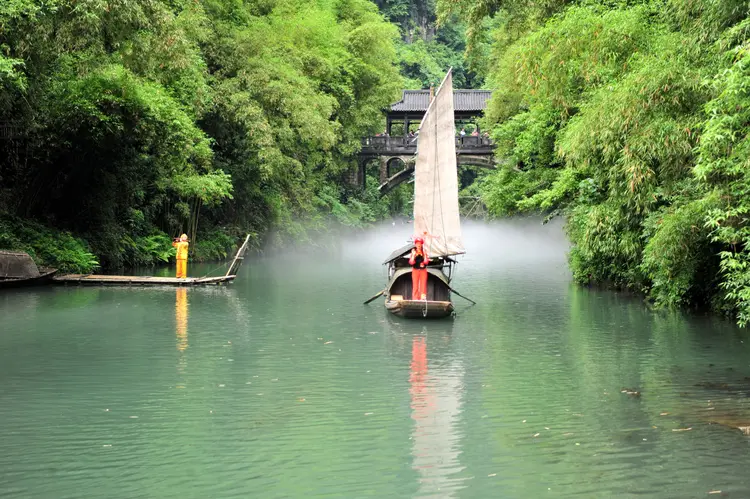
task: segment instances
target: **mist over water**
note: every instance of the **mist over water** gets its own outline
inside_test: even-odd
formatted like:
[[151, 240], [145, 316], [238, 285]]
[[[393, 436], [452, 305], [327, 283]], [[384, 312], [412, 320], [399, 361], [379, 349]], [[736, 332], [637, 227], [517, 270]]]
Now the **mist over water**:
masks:
[[[467, 255], [475, 254], [484, 258], [502, 258], [507, 261], [530, 261], [555, 259], [564, 261], [569, 244], [563, 230], [563, 219], [557, 218], [543, 225], [541, 218], [530, 217], [499, 220], [491, 222], [467, 221], [462, 222], [462, 232]], [[364, 257], [376, 261], [384, 258], [394, 250], [408, 243], [415, 234], [413, 224], [400, 221], [382, 223], [365, 231], [355, 231], [342, 235], [336, 245], [346, 258], [359, 258]]]
[[[177, 497], [588, 498], [616, 497], [685, 498], [721, 491], [732, 497], [750, 497], [750, 480], [745, 472], [749, 440], [734, 428], [750, 415], [750, 337], [727, 321], [675, 312], [652, 312], [639, 299], [574, 286], [566, 262], [567, 242], [559, 219], [543, 226], [538, 218], [463, 224], [467, 254], [460, 256], [452, 286], [479, 303], [475, 307], [455, 296], [457, 318], [437, 321], [403, 320], [387, 314], [381, 298], [364, 307], [361, 303], [385, 286], [385, 258], [413, 236], [411, 224], [385, 224], [369, 231], [352, 231], [313, 253], [298, 250], [272, 251], [246, 260], [232, 285], [212, 288], [111, 288], [55, 287], [0, 293], [0, 497], [85, 498]], [[188, 273], [199, 276], [213, 266], [190, 265]], [[640, 392], [640, 397], [620, 393], [623, 386]]]
[[[533, 268], [537, 274], [544, 268], [552, 282], [568, 282], [570, 273], [567, 267], [567, 254], [570, 245], [564, 233], [562, 219], [555, 219], [543, 225], [541, 218], [525, 217], [488, 222], [467, 221], [461, 225], [466, 254], [457, 256], [458, 265], [456, 286], [482, 288], [496, 281], [499, 275], [517, 275]], [[324, 262], [351, 262], [361, 267], [363, 277], [385, 276], [384, 260], [394, 251], [410, 242], [414, 234], [412, 224], [400, 221], [383, 223], [369, 230], [342, 235], [327, 255], [320, 258]]]

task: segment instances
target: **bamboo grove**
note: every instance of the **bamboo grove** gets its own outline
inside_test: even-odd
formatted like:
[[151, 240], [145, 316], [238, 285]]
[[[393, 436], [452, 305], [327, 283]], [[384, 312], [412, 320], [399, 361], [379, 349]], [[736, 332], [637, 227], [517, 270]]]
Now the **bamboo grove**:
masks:
[[708, 307], [736, 317], [742, 326], [750, 320], [750, 145], [750, 103], [749, 2], [732, 0], [563, 1], [559, 0], [443, 0], [439, 6], [443, 17], [457, 12], [468, 24], [469, 49], [485, 54], [478, 63], [495, 93], [485, 119], [506, 165], [483, 179], [479, 190], [494, 215], [541, 211], [567, 217], [567, 230], [573, 245], [569, 259], [577, 282], [612, 285], [645, 293], [657, 304]]
[[283, 242], [305, 237], [331, 217], [355, 226], [388, 214], [388, 202], [371, 195], [349, 196], [344, 179], [362, 137], [382, 127], [381, 110], [398, 97], [402, 82], [396, 61], [397, 28], [385, 20], [375, 4], [365, 0], [5, 0], [0, 3], [0, 123], [11, 123], [12, 137], [0, 143], [0, 247], [20, 247], [65, 270], [87, 270], [97, 263], [110, 267], [155, 263], [171, 256], [170, 238], [185, 230], [194, 242], [197, 259], [222, 257], [238, 235], [252, 230], [258, 241], [270, 233]]

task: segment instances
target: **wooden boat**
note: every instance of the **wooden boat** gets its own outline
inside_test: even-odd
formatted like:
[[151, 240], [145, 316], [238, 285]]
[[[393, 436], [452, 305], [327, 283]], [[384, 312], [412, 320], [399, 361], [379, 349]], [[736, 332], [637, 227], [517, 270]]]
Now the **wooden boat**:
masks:
[[56, 269], [44, 267], [38, 268], [32, 259], [27, 253], [23, 252], [0, 251], [0, 289], [24, 287], [44, 284], [49, 282], [56, 272]]
[[54, 282], [62, 284], [122, 286], [185, 286], [208, 285], [218, 285], [232, 281], [236, 278], [236, 273], [244, 258], [250, 236], [248, 234], [242, 245], [237, 252], [225, 275], [212, 277], [197, 277], [179, 278], [173, 277], [139, 276], [103, 275], [91, 274], [68, 274], [53, 277]]
[[39, 275], [30, 277], [16, 277], [0, 276], [0, 289], [15, 288], [31, 286], [36, 286], [50, 283], [57, 271], [57, 269], [43, 267], [39, 269]]
[[388, 268], [389, 280], [384, 290], [386, 310], [402, 317], [415, 318], [440, 318], [450, 316], [454, 310], [451, 295], [451, 274], [456, 261], [453, 256], [465, 253], [461, 232], [459, 210], [452, 74], [449, 70], [428, 108], [419, 128], [415, 169], [414, 194], [414, 219], [415, 235], [425, 238], [424, 246], [431, 261], [428, 267], [427, 300], [412, 300], [411, 267], [407, 261], [414, 243], [407, 245], [394, 251], [385, 262]]

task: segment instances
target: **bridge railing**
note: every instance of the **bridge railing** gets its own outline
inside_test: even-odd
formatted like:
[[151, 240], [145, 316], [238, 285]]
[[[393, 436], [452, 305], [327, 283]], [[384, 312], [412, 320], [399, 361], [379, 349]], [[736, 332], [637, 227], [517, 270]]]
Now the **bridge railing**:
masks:
[[[386, 151], [394, 149], [412, 149], [416, 150], [417, 144], [417, 137], [413, 137], [397, 136], [393, 137], [389, 136], [371, 136], [362, 139], [362, 143], [363, 149], [371, 150]], [[494, 145], [490, 138], [481, 136], [473, 136], [468, 135], [464, 136], [456, 136], [455, 140], [457, 149], [468, 148], [486, 148]]]
[[389, 149], [395, 147], [416, 147], [416, 137], [394, 136], [396, 137], [386, 136], [373, 136], [371, 137], [366, 137], [362, 139], [362, 145], [379, 149]]
[[474, 136], [466, 135], [467, 136], [459, 137], [461, 136], [456, 137], [456, 147], [490, 147], [494, 145], [489, 137], [478, 136]]

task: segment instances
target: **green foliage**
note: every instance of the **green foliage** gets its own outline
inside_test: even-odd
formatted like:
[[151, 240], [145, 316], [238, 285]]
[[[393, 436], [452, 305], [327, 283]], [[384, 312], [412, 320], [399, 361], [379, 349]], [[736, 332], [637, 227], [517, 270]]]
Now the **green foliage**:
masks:
[[[403, 86], [396, 64], [397, 28], [385, 22], [375, 5], [366, 0], [236, 2], [232, 0], [53, 1], [11, 0], [0, 3], [0, 120], [20, 121], [23, 133], [12, 141], [0, 141], [0, 178], [3, 184], [1, 209], [84, 236], [105, 267], [152, 264], [169, 258], [169, 236], [185, 232], [198, 244], [192, 249], [197, 258], [219, 258], [226, 254], [229, 234], [262, 233], [274, 228], [280, 240], [303, 240], [309, 230], [319, 230], [333, 209], [347, 224], [360, 225], [384, 216], [383, 203], [367, 194], [357, 200], [339, 188], [360, 146], [360, 138], [381, 127], [382, 109], [395, 100]], [[232, 230], [200, 234], [199, 227], [228, 227]]]
[[[710, 232], [706, 224], [706, 213], [710, 212], [719, 200], [715, 195], [705, 198], [680, 202], [653, 212], [644, 223], [644, 236], [647, 241], [644, 250], [641, 268], [651, 281], [651, 295], [657, 304], [676, 305], [697, 301], [703, 298], [692, 291], [701, 280], [707, 279], [712, 283], [717, 279], [709, 274], [711, 269], [716, 274], [715, 250], [711, 244]], [[711, 293], [711, 289], [699, 289], [703, 293]], [[708, 276], [703, 270], [709, 270]]]
[[171, 244], [171, 240], [166, 234], [160, 233], [156, 233], [146, 236], [141, 236], [134, 239], [127, 235], [121, 239], [120, 244], [124, 246], [123, 253], [124, 255], [123, 260], [125, 264], [132, 267], [139, 266], [151, 266], [167, 262], [175, 255], [175, 251]]
[[403, 41], [397, 45], [398, 60], [401, 72], [407, 80], [407, 88], [427, 88], [431, 86], [437, 87], [441, 82], [448, 68], [453, 68], [454, 88], [475, 88], [481, 85], [481, 80], [476, 73], [468, 69], [464, 54], [465, 44], [462, 37], [458, 37], [452, 32], [447, 33], [453, 36], [449, 38], [441, 36], [447, 29], [442, 27], [437, 36], [428, 40], [417, 38], [408, 43]]
[[478, 88], [482, 82], [481, 76], [465, 57], [466, 41], [464, 26], [455, 16], [442, 23], [437, 24], [436, 6], [434, 0], [375, 0], [382, 12], [392, 22], [399, 26], [402, 40], [397, 44], [398, 60], [401, 73], [406, 78], [406, 88], [426, 88], [439, 85], [448, 68], [452, 67], [455, 88]]
[[177, 194], [180, 198], [198, 199], [203, 203], [210, 206], [219, 204], [225, 199], [232, 199], [231, 191], [232, 189], [231, 177], [220, 170], [203, 175], [198, 175], [194, 173], [188, 174], [179, 174], [170, 179], [170, 186]]
[[[399, 196], [399, 193], [394, 193], [381, 197], [377, 189], [377, 183], [373, 178], [366, 180], [366, 190], [357, 197], [347, 196], [339, 189], [329, 186], [316, 193], [315, 201], [320, 213], [325, 217], [319, 225], [320, 230], [336, 229], [338, 227], [346, 227], [362, 229], [368, 227], [373, 223], [387, 218], [393, 213], [399, 212], [392, 209], [392, 198]], [[346, 201], [340, 201], [346, 197]]]
[[0, 55], [0, 85], [9, 87], [13, 86], [20, 90], [25, 89], [25, 79], [23, 73], [18, 70], [24, 65], [22, 60], [8, 58]]
[[481, 45], [486, 42], [486, 19], [491, 18], [496, 18], [501, 22], [492, 35], [504, 46], [510, 40], [514, 40], [532, 28], [536, 27], [550, 16], [559, 11], [565, 6], [575, 2], [572, 0], [437, 0], [438, 18], [444, 22], [452, 16], [457, 15], [467, 23], [467, 48], [470, 53], [480, 50]]
[[[231, 18], [221, 20], [218, 30], [221, 35], [206, 50], [217, 81], [215, 111], [205, 118], [206, 127], [217, 141], [217, 165], [233, 177], [234, 202], [225, 204], [222, 218], [235, 223], [272, 216], [254, 227], [259, 229], [274, 224], [277, 241], [305, 240], [305, 225], [315, 229], [322, 222], [317, 210], [327, 211], [332, 203], [318, 201], [332, 191], [342, 172], [351, 168], [352, 155], [358, 151], [361, 137], [375, 132], [382, 117], [381, 110], [397, 98], [401, 83], [394, 65], [396, 29], [384, 23], [372, 4], [361, 0], [334, 2], [333, 8], [312, 3], [302, 6], [295, 2], [278, 2], [266, 16], [253, 18], [248, 23], [237, 23]], [[337, 193], [336, 203], [343, 202]]]
[[340, 194], [332, 187], [329, 187], [317, 193], [315, 200], [323, 213], [326, 213], [337, 223], [347, 227], [352, 227], [361, 228], [376, 220], [376, 218], [371, 207], [355, 199], [350, 199], [348, 203], [344, 203], [340, 202]]
[[482, 198], [490, 213], [500, 216], [509, 216], [520, 212], [520, 203], [526, 200], [540, 189], [551, 185], [558, 173], [554, 170], [543, 168], [533, 168], [526, 171], [519, 170], [512, 166], [505, 165], [499, 168], [497, 172], [484, 178], [481, 191]]
[[699, 156], [694, 172], [709, 196], [717, 200], [708, 211], [705, 222], [710, 231], [710, 240], [718, 245], [722, 278], [720, 286], [726, 293], [726, 298], [742, 325], [746, 325], [750, 320], [750, 224], [747, 217], [750, 212], [750, 173], [747, 168], [750, 152], [746, 135], [750, 132], [750, 110], [747, 104], [750, 97], [750, 54], [744, 44], [731, 51], [733, 58], [729, 67], [713, 79], [713, 86], [717, 95], [704, 106], [707, 117], [703, 125], [703, 132], [698, 150]]
[[56, 268], [61, 272], [84, 273], [90, 273], [99, 265], [95, 255], [91, 253], [85, 242], [73, 236], [69, 232], [55, 230], [45, 227], [40, 224], [7, 216], [0, 216], [0, 249], [22, 251], [27, 252], [35, 261], [38, 265]]
[[557, 163], [554, 148], [554, 140], [555, 132], [560, 121], [559, 114], [545, 107], [539, 106], [527, 111], [518, 113], [493, 130], [492, 137], [497, 146], [497, 153], [502, 157], [507, 159], [511, 165], [524, 169], [534, 168], [536, 166], [549, 166]]
[[587, 283], [605, 283], [646, 292], [657, 305], [712, 305], [715, 309], [734, 314], [743, 326], [750, 320], [750, 227], [748, 223], [750, 182], [747, 166], [750, 150], [746, 138], [750, 133], [750, 57], [747, 51], [750, 17], [746, 2], [675, 0], [610, 1], [606, 0], [505, 2], [500, 0], [439, 2], [444, 14], [460, 13], [469, 26], [470, 51], [475, 30], [491, 16], [496, 24], [488, 78], [495, 90], [484, 124], [497, 143], [497, 153], [507, 164], [483, 179], [479, 188], [490, 213], [500, 215], [533, 210], [565, 215], [572, 244], [570, 260], [576, 281]]
[[[237, 239], [226, 233], [226, 231], [215, 228], [201, 235], [201, 239], [191, 244], [192, 259], [196, 261], [210, 261], [223, 260], [232, 256], [231, 251], [237, 247], [242, 241], [238, 243]], [[257, 245], [258, 240], [257, 237], [251, 237], [251, 241], [248, 243], [251, 248]]]
[[642, 282], [642, 274], [637, 266], [643, 249], [640, 234], [629, 220], [629, 214], [616, 203], [607, 202], [591, 206], [577, 206], [569, 211], [567, 230], [575, 246], [571, 249], [570, 259], [575, 279], [582, 283], [605, 283], [620, 287], [638, 287]]

